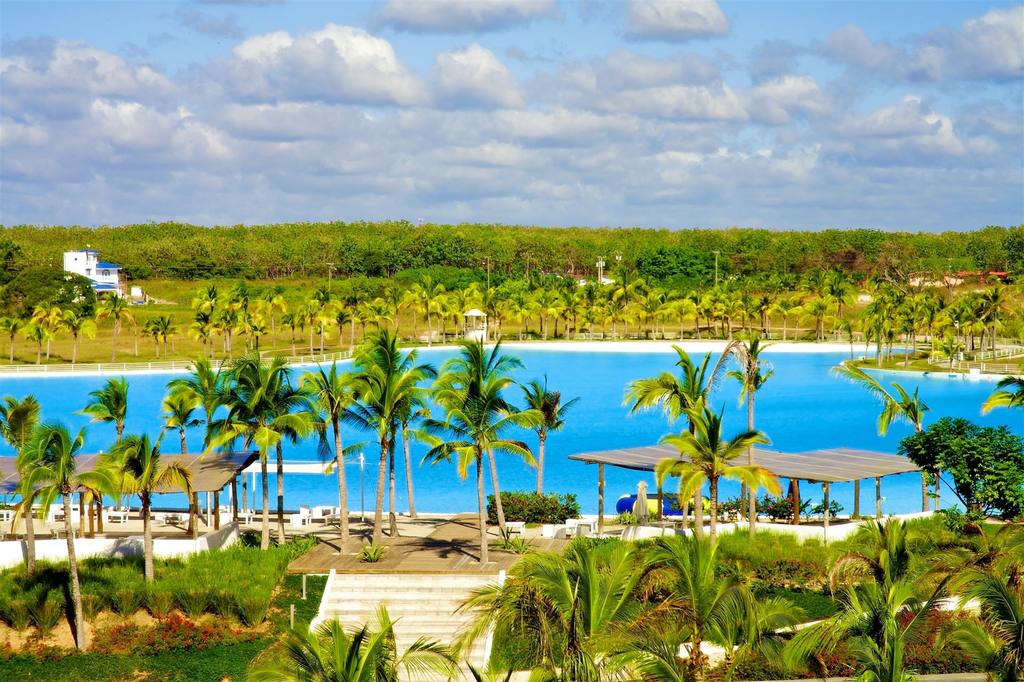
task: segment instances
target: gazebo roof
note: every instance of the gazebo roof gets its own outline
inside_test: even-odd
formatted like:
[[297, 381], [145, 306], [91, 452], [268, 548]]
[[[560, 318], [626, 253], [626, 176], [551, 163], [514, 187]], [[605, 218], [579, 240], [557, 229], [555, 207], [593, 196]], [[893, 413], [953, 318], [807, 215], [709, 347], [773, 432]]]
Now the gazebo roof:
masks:
[[463, 317], [487, 317], [487, 314], [480, 310], [475, 308], [467, 311], [463, 313]]
[[[851, 448], [834, 448], [794, 453], [768, 449], [754, 448], [754, 461], [779, 477], [819, 482], [844, 482], [910, 472], [919, 471], [918, 467], [906, 458], [890, 454]], [[659, 461], [665, 458], [681, 459], [681, 455], [676, 448], [666, 445], [656, 445], [572, 454], [569, 458], [588, 463], [597, 463], [637, 470], [653, 471]], [[746, 463], [746, 455], [736, 459], [737, 463]]]
[[[217, 452], [205, 454], [161, 454], [160, 460], [162, 465], [177, 463], [182, 464], [190, 473], [193, 492], [211, 492], [220, 490], [245, 468], [258, 459], [259, 453], [255, 451], [221, 453]], [[20, 480], [16, 465], [16, 458], [12, 456], [0, 457], [0, 494], [13, 494]], [[88, 471], [95, 467], [100, 457], [96, 453], [76, 456], [76, 465], [79, 471]], [[158, 493], [169, 493], [180, 492], [179, 488], [158, 489]]]

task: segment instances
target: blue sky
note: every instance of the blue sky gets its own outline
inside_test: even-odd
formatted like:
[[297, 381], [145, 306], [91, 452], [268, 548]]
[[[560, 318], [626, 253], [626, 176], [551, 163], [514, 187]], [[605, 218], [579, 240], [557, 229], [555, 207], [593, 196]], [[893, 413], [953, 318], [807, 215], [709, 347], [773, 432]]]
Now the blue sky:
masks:
[[676, 227], [764, 226], [778, 228], [868, 227], [935, 230], [1024, 223], [1024, 6], [1012, 3], [940, 2], [716, 2], [712, 0], [382, 0], [344, 3], [208, 0], [201, 2], [0, 2], [0, 222], [89, 225], [168, 220], [213, 224], [402, 218], [424, 221]]

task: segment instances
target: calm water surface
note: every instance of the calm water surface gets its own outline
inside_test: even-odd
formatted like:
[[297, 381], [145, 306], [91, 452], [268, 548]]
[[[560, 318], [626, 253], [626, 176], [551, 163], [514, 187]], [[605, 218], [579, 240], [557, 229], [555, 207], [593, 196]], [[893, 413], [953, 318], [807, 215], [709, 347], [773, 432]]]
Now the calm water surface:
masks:
[[[654, 444], [666, 432], [683, 428], [682, 422], [670, 427], [661, 413], [630, 415], [622, 403], [626, 382], [672, 368], [674, 353], [573, 352], [518, 348], [511, 351], [526, 364], [515, 376], [524, 381], [547, 374], [550, 386], [568, 398], [580, 396], [564, 430], [548, 437], [545, 490], [578, 495], [585, 512], [596, 512], [596, 467], [567, 459], [569, 453]], [[895, 425], [886, 437], [876, 435], [877, 407], [862, 389], [832, 376], [828, 370], [847, 356], [827, 353], [767, 355], [776, 373], [757, 396], [757, 426], [770, 436], [774, 448], [793, 451], [845, 446], [895, 452], [899, 439], [911, 432], [907, 426]], [[0, 378], [0, 393], [21, 396], [33, 392], [42, 404], [45, 420], [60, 420], [75, 428], [87, 426], [87, 453], [109, 449], [114, 437], [113, 426], [88, 423], [88, 418], [74, 413], [88, 401], [88, 392], [103, 385], [103, 377]], [[1024, 419], [1003, 409], [982, 417], [978, 407], [993, 388], [994, 381], [953, 379], [940, 375], [886, 373], [882, 379], [899, 381], [911, 390], [917, 385], [930, 408], [929, 423], [941, 416], [961, 416], [989, 425], [1005, 424], [1024, 435]], [[413, 444], [416, 504], [419, 511], [446, 512], [476, 509], [473, 480], [459, 481], [453, 464], [418, 465], [425, 447]], [[147, 432], [153, 438], [160, 434], [160, 404], [172, 375], [131, 374], [127, 433]], [[336, 480], [333, 476], [285, 474], [286, 506], [291, 509], [301, 504], [337, 504]], [[883, 478], [884, 510], [893, 513], [920, 511], [920, 477], [912, 474]], [[737, 404], [738, 383], [725, 379], [713, 396], [713, 405], [726, 411], [726, 431], [730, 436], [745, 429], [745, 409]], [[516, 459], [504, 457], [499, 464], [502, 489], [534, 489], [535, 471]], [[637, 482], [652, 476], [608, 467], [606, 499], [610, 510], [619, 495], [635, 490]], [[286, 460], [317, 460], [315, 444], [311, 441], [285, 449]], [[366, 444], [365, 498], [370, 507], [374, 498], [373, 446]], [[347, 465], [351, 506], [358, 511], [360, 499], [358, 462]], [[831, 493], [848, 511], [852, 509], [853, 484], [835, 484]], [[422, 358], [439, 366], [451, 352], [424, 350]], [[862, 486], [862, 509], [873, 511], [873, 484]], [[397, 471], [399, 509], [406, 508], [404, 470]], [[188, 435], [190, 447], [200, 449], [202, 436], [198, 428]], [[820, 501], [820, 487], [804, 485], [804, 496]], [[183, 495], [166, 495], [160, 505], [183, 505]], [[738, 484], [724, 483], [722, 498], [738, 494]], [[177, 434], [168, 434], [166, 451], [178, 452]], [[344, 436], [347, 444], [365, 440], [365, 435], [349, 431]], [[952, 503], [952, 494], [945, 493], [944, 506]], [[531, 443], [536, 443], [533, 434], [520, 434]], [[277, 487], [273, 475], [270, 482], [272, 494]], [[517, 390], [509, 396], [521, 400]]]

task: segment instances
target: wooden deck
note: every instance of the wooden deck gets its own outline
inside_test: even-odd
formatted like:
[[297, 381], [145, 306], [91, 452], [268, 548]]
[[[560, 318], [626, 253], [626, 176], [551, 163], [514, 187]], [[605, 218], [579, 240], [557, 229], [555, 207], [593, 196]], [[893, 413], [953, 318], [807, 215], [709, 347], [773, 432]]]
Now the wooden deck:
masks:
[[[489, 552], [489, 562], [483, 565], [479, 563], [479, 527], [476, 515], [459, 515], [442, 523], [426, 537], [385, 537], [382, 543], [387, 549], [383, 558], [377, 563], [366, 563], [359, 560], [358, 553], [366, 538], [352, 536], [342, 555], [339, 538], [321, 538], [321, 542], [312, 550], [292, 561], [288, 568], [289, 573], [323, 574], [333, 569], [338, 573], [492, 573], [507, 569], [519, 559], [519, 555], [498, 550], [492, 546]], [[567, 540], [554, 539], [531, 539], [530, 544], [533, 549], [561, 551]], [[492, 543], [498, 540], [497, 528], [491, 528], [488, 535]]]

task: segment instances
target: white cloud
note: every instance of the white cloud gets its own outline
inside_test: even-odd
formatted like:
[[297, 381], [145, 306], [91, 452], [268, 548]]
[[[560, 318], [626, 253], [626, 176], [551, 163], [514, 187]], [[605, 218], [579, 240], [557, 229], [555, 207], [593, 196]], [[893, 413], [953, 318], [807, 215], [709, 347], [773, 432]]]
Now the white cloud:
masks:
[[724, 35], [730, 31], [729, 21], [715, 0], [628, 0], [626, 34], [629, 38], [640, 39], [674, 41]]
[[832, 61], [890, 79], [933, 82], [956, 80], [995, 80], [1018, 79], [1024, 74], [1024, 5], [991, 11], [979, 17], [969, 19], [956, 29], [942, 29], [923, 36], [908, 39], [905, 45], [895, 45], [889, 42], [872, 40], [860, 27], [849, 25], [831, 34], [818, 48], [821, 54]]
[[437, 91], [437, 103], [442, 106], [493, 106], [516, 108], [524, 105], [523, 95], [514, 77], [493, 53], [474, 42], [464, 48], [441, 53], [437, 56], [433, 69], [433, 77]]
[[401, 63], [389, 42], [357, 28], [329, 23], [323, 29], [294, 37], [283, 30], [246, 39], [233, 49], [233, 58], [222, 64], [215, 65], [213, 70], [226, 76], [230, 87], [243, 98], [270, 101], [287, 100], [409, 105], [425, 101], [426, 93], [422, 85]]
[[376, 17], [380, 23], [397, 29], [418, 32], [460, 33], [496, 30], [529, 23], [533, 21], [558, 17], [560, 13], [555, 0], [389, 0]]
[[813, 78], [805, 75], [786, 75], [759, 84], [749, 92], [747, 108], [753, 118], [771, 124], [782, 124], [790, 122], [794, 117], [802, 115], [811, 116], [821, 116], [829, 111], [830, 105], [827, 97]]

